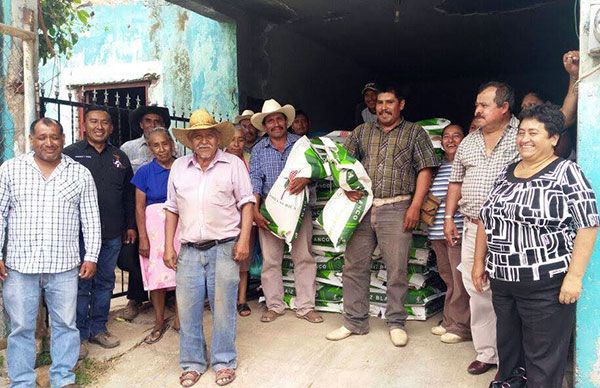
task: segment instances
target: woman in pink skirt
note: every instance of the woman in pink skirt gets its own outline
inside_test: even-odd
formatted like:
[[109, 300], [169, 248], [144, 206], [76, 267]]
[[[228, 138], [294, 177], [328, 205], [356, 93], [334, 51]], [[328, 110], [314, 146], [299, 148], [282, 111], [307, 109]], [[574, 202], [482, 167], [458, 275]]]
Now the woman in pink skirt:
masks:
[[[171, 166], [175, 159], [173, 155], [174, 143], [169, 133], [165, 128], [157, 127], [148, 135], [147, 144], [155, 158], [149, 163], [141, 167], [133, 177], [132, 182], [136, 187], [136, 219], [139, 236], [139, 251], [144, 289], [150, 292], [150, 296], [155, 312], [155, 325], [144, 341], [149, 344], [159, 341], [169, 326], [165, 319], [165, 307], [166, 291], [175, 289], [176, 279], [176, 272], [166, 267], [163, 262], [164, 244], [164, 227], [165, 217], [163, 204], [166, 200], [167, 184]], [[174, 325], [176, 331], [179, 327], [179, 321], [176, 313]], [[176, 250], [179, 250], [178, 234], [176, 236]]]

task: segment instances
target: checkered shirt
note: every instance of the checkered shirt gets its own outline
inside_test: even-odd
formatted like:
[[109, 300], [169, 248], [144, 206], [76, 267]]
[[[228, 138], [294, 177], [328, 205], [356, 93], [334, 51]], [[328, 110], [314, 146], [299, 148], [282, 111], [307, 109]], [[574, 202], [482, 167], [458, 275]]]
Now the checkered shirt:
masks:
[[352, 132], [345, 142], [345, 146], [349, 153], [358, 159], [364, 166], [372, 182], [373, 193], [375, 198], [387, 198], [402, 195], [409, 195], [414, 193], [416, 186], [416, 178], [419, 171], [425, 168], [436, 167], [439, 163], [434, 151], [432, 143], [426, 131], [418, 124], [402, 120], [398, 125], [386, 134], [377, 122], [361, 124]]
[[460, 212], [471, 218], [478, 218], [480, 210], [488, 195], [499, 173], [508, 165], [520, 159], [516, 146], [516, 135], [518, 130], [519, 120], [513, 115], [508, 125], [490, 156], [486, 156], [484, 139], [481, 129], [471, 132], [459, 145], [452, 167], [452, 171], [449, 182], [462, 182], [461, 195], [459, 202]]
[[8, 225], [8, 238], [5, 263], [7, 267], [22, 273], [58, 273], [73, 269], [80, 265], [79, 246], [79, 235], [81, 229], [86, 249], [84, 261], [97, 262], [101, 241], [100, 221], [96, 188], [90, 172], [82, 165], [63, 154], [59, 164], [48, 178], [44, 178], [33, 157], [33, 152], [6, 161], [0, 168], [0, 241], [4, 242], [6, 229]]
[[293, 146], [300, 136], [288, 133], [285, 147], [282, 153], [272, 146], [269, 137], [262, 138], [252, 149], [250, 161], [250, 176], [253, 189], [253, 193], [266, 197], [284, 167]]

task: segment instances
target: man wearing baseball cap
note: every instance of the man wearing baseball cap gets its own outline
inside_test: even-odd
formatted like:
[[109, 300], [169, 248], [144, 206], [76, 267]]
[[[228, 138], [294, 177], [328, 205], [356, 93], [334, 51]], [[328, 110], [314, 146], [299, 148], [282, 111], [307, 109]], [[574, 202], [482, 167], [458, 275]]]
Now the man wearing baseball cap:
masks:
[[363, 88], [361, 93], [363, 97], [364, 105], [360, 104], [359, 107], [367, 106], [359, 112], [357, 108], [356, 121], [356, 126], [365, 123], [377, 123], [376, 105], [378, 89], [375, 83], [369, 81]]

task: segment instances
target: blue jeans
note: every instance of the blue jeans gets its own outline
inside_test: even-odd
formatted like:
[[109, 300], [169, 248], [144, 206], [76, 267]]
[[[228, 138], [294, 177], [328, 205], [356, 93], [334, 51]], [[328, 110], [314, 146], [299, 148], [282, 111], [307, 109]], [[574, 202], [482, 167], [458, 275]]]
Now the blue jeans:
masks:
[[[110, 239], [103, 239], [98, 259], [96, 275], [91, 279], [87, 280], [80, 279], [79, 282], [77, 302], [77, 327], [80, 332], [80, 336], [81, 340], [86, 340], [100, 333], [106, 332], [111, 299], [115, 283], [115, 269], [122, 242], [121, 236]], [[83, 258], [83, 248], [82, 248], [80, 253]], [[84, 246], [81, 242], [80, 247]]]
[[36, 324], [41, 291], [44, 290], [45, 299], [50, 317], [51, 327], [51, 352], [52, 364], [50, 368], [50, 379], [52, 387], [61, 387], [75, 382], [75, 375], [72, 371], [77, 361], [79, 352], [79, 335], [75, 322], [77, 293], [78, 267], [68, 271], [54, 274], [24, 274], [14, 270], [8, 269], [8, 276], [4, 282], [3, 296], [6, 310], [10, 319], [11, 332], [8, 337], [8, 347], [7, 352], [8, 372], [12, 388], [35, 388], [36, 384], [34, 367], [36, 358], [35, 335]]
[[203, 318], [205, 294], [207, 288], [213, 321], [212, 331], [211, 358], [210, 363], [215, 371], [225, 368], [235, 369], [237, 365], [237, 353], [235, 345], [237, 313], [236, 309], [239, 280], [239, 264], [233, 260], [232, 253], [234, 242], [228, 242], [203, 251], [183, 245], [180, 251], [177, 264], [176, 293], [180, 322], [180, 365], [184, 371], [192, 370], [204, 373], [208, 367], [206, 356], [206, 343], [203, 331]]

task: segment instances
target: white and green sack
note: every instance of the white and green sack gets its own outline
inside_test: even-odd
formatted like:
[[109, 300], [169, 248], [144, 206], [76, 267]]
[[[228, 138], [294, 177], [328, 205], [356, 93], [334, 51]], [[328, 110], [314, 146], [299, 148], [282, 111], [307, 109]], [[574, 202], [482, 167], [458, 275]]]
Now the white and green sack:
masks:
[[[269, 221], [269, 228], [274, 235], [285, 240], [291, 250], [291, 242], [296, 238], [303, 220], [308, 201], [308, 189], [297, 195], [290, 195], [287, 189], [290, 181], [297, 177], [311, 178], [317, 186], [315, 207], [324, 209], [318, 214], [313, 212], [313, 216], [329, 238], [329, 244], [315, 246], [313, 239], [313, 249], [319, 253], [328, 252], [342, 252], [355, 229], [370, 208], [373, 199], [370, 179], [361, 163], [350, 155], [344, 147], [325, 137], [309, 140], [304, 136], [294, 144], [285, 166], [263, 203], [260, 210], [262, 215]], [[349, 201], [343, 191], [363, 191], [363, 197], [356, 202]]]
[[[356, 228], [372, 205], [373, 197], [371, 187], [371, 181], [366, 171], [360, 162], [350, 155], [344, 147], [328, 138], [324, 137], [312, 141], [315, 147], [323, 147], [326, 153], [334, 183], [339, 187], [329, 199], [317, 221], [323, 228], [331, 240], [335, 249], [340, 250], [345, 246]], [[346, 197], [345, 191], [360, 191], [364, 193], [363, 197], [354, 203]]]
[[304, 136], [296, 141], [289, 155], [285, 166], [261, 206], [260, 212], [269, 222], [268, 228], [275, 236], [285, 240], [291, 251], [291, 242], [296, 238], [302, 223], [308, 200], [307, 189], [296, 195], [291, 195], [287, 189], [290, 181], [296, 178], [322, 179], [331, 174], [328, 164], [324, 164], [312, 148], [309, 139]]

